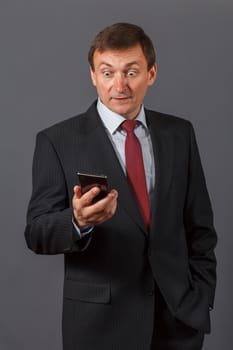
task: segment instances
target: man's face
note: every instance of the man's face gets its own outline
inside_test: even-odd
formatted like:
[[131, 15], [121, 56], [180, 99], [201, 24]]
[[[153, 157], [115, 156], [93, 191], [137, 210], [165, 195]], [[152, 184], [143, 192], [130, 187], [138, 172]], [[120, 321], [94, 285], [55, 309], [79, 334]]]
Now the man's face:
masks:
[[154, 83], [156, 76], [156, 64], [148, 71], [146, 59], [140, 45], [137, 45], [130, 48], [122, 50], [106, 50], [103, 52], [96, 50], [93, 57], [94, 71], [91, 68], [91, 75], [92, 81], [102, 102], [112, 111], [121, 115], [128, 119], [132, 119], [136, 117], [140, 110], [144, 97], [146, 94], [148, 87]]

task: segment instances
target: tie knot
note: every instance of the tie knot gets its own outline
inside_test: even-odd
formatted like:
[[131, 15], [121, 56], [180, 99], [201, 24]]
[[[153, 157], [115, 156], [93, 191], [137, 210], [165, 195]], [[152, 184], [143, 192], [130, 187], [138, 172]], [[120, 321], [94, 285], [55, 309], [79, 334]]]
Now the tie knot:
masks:
[[129, 132], [133, 132], [137, 124], [137, 121], [135, 120], [125, 120], [121, 125], [122, 129], [126, 131], [127, 133]]

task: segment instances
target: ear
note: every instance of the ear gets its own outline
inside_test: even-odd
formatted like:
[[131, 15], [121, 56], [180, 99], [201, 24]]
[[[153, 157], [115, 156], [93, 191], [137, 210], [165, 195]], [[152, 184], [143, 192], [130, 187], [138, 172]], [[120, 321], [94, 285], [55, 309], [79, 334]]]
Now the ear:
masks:
[[148, 72], [148, 86], [149, 86], [153, 85], [156, 79], [157, 75], [157, 66], [155, 63], [150, 70]]
[[90, 66], [90, 73], [92, 82], [95, 87], [96, 85], [96, 77], [95, 70], [94, 72]]

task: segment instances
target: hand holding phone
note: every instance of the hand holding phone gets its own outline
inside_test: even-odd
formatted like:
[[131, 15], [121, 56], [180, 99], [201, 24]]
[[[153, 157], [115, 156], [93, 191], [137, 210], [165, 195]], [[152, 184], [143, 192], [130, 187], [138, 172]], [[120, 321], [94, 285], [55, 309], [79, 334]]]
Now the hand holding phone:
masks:
[[[80, 228], [88, 226], [94, 226], [102, 223], [111, 218], [115, 213], [117, 208], [117, 204], [118, 192], [113, 188], [110, 192], [108, 188], [107, 177], [103, 175], [99, 176], [99, 175], [90, 174], [78, 173], [79, 181], [79, 186], [74, 186], [74, 195], [72, 201], [73, 212], [73, 216], [76, 222]], [[98, 187], [100, 190], [100, 192], [96, 191], [92, 191], [89, 193], [91, 188]], [[106, 196], [106, 201], [100, 201], [100, 199], [105, 198]]]

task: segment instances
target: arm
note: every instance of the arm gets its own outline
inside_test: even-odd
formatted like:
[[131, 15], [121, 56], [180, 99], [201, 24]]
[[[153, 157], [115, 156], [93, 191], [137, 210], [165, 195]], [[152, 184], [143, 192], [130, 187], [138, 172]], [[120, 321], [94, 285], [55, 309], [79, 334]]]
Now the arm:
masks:
[[89, 192], [82, 196], [80, 187], [75, 186], [74, 191], [74, 195], [71, 203], [68, 192], [68, 186], [66, 182], [64, 171], [56, 150], [45, 133], [41, 132], [37, 137], [36, 145], [33, 162], [33, 187], [32, 196], [29, 204], [27, 216], [27, 225], [25, 231], [25, 236], [28, 247], [38, 254], [53, 254], [74, 252], [81, 251], [87, 248], [91, 240], [92, 232], [80, 239], [74, 226], [72, 220], [73, 217], [81, 231], [83, 227], [92, 226], [107, 220], [115, 213], [117, 200], [117, 192], [113, 190], [109, 193], [107, 197], [93, 205], [91, 205], [93, 199], [99, 192], [99, 188], [93, 188]]
[[217, 240], [216, 233], [213, 224], [213, 216], [212, 209], [207, 189], [202, 167], [197, 145], [193, 128], [194, 127], [190, 126], [190, 147], [189, 178], [188, 187], [184, 212], [185, 223], [189, 252], [189, 262], [193, 280], [194, 283], [203, 283], [208, 291], [210, 307], [213, 307], [215, 289], [216, 285], [216, 260], [214, 250]]
[[31, 199], [28, 207], [27, 220], [27, 225], [25, 231], [25, 236], [28, 247], [38, 254], [53, 254], [62, 253], [80, 250], [80, 245], [77, 244], [74, 228], [72, 222], [72, 217], [73, 211], [69, 204], [68, 191], [62, 167], [57, 154], [47, 135], [40, 132], [37, 136], [33, 162], [32, 176], [33, 180], [33, 189]]

